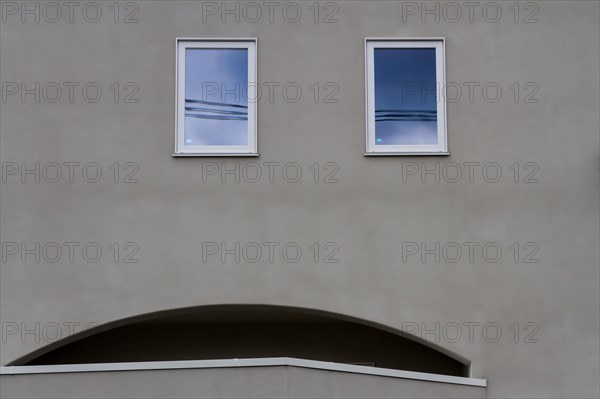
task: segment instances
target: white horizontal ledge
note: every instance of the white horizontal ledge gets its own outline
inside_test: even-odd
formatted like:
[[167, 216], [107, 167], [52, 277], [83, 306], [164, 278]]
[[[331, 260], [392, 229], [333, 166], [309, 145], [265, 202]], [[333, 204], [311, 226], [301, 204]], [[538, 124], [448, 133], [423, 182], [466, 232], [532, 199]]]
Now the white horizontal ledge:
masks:
[[0, 375], [44, 374], [55, 373], [71, 373], [118, 371], [188, 369], [247, 367], [284, 366], [290, 366], [371, 375], [444, 383], [483, 387], [487, 387], [487, 380], [480, 379], [400, 370], [366, 366], [282, 357], [277, 358], [261, 358], [239, 359], [172, 361], [105, 363], [56, 365], [22, 366], [8, 366], [0, 367]]
[[451, 154], [448, 152], [365, 152], [363, 156], [448, 156]]
[[173, 153], [172, 156], [175, 157], [259, 157], [259, 153]]

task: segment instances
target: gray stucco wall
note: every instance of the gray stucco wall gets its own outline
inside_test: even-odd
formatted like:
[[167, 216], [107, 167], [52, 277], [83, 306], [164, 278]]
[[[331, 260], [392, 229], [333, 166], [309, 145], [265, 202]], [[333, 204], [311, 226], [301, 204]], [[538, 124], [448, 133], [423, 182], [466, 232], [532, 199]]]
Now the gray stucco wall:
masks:
[[[159, 310], [213, 304], [274, 304], [320, 309], [362, 318], [403, 330], [419, 328], [416, 334], [472, 361], [472, 377], [487, 378], [489, 397], [590, 397], [599, 395], [599, 104], [599, 3], [594, 1], [537, 1], [536, 23], [522, 22], [534, 9], [521, 4], [518, 24], [508, 2], [497, 2], [504, 14], [495, 24], [482, 17], [483, 1], [469, 22], [466, 5], [459, 23], [408, 15], [401, 1], [337, 1], [336, 23], [321, 22], [334, 9], [320, 3], [320, 22], [315, 24], [310, 2], [296, 2], [303, 11], [300, 22], [287, 22], [277, 7], [272, 24], [266, 15], [257, 23], [226, 21], [208, 14], [203, 22], [201, 1], [137, 1], [138, 12], [122, 3], [119, 21], [132, 11], [138, 23], [115, 23], [109, 2], [98, 2], [104, 14], [97, 23], [87, 22], [76, 7], [72, 24], [65, 15], [57, 22], [22, 22], [18, 16], [4, 14], [0, 29], [0, 81], [26, 85], [77, 82], [72, 103], [65, 92], [58, 102], [10, 96], [0, 104], [0, 157], [5, 165], [62, 163], [63, 177], [57, 183], [9, 174], [1, 186], [1, 241], [27, 245], [78, 242], [72, 264], [65, 253], [56, 263], [8, 254], [1, 264], [2, 365], [52, 342], [54, 322], [66, 333], [68, 323], [99, 324]], [[271, 102], [265, 93], [258, 105], [259, 159], [172, 159], [174, 135], [175, 37], [258, 37], [258, 81], [280, 83]], [[463, 87], [462, 99], [448, 104], [448, 135], [451, 157], [363, 158], [365, 137], [364, 94], [364, 37], [446, 37], [447, 80]], [[304, 254], [295, 264], [277, 252], [272, 264], [266, 257], [255, 263], [202, 256], [202, 242], [249, 243], [298, 243]], [[263, 178], [256, 183], [215, 175], [202, 177], [208, 161], [229, 169], [255, 162], [263, 168]], [[407, 243], [460, 244], [463, 257], [453, 264], [445, 257], [406, 255]], [[461, 181], [401, 173], [412, 167], [443, 169], [450, 161], [462, 165]], [[297, 161], [304, 175], [298, 183], [290, 183], [281, 177], [281, 166]], [[92, 161], [101, 166], [101, 181], [91, 184], [81, 177], [81, 167]], [[104, 92], [96, 104], [82, 98], [81, 87], [95, 81]], [[296, 81], [303, 90], [302, 99], [294, 103], [283, 97], [280, 87]], [[104, 253], [95, 264], [80, 254], [85, 243], [96, 243]], [[502, 99], [493, 103], [480, 89], [493, 81], [502, 89]], [[482, 177], [482, 167], [495, 161], [503, 173], [499, 182], [491, 183], [495, 170]], [[323, 183], [328, 161], [337, 164], [336, 183]], [[337, 103], [324, 103], [327, 82], [335, 83]], [[137, 164], [136, 183], [121, 182], [133, 168], [128, 162]], [[66, 162], [77, 162], [73, 183], [68, 182]], [[268, 162], [279, 162], [272, 184], [267, 177]], [[324, 257], [336, 246], [338, 263], [323, 263]], [[477, 242], [473, 262], [468, 258], [466, 242]], [[316, 264], [310, 247], [316, 241], [322, 247]], [[472, 183], [468, 178], [468, 162], [478, 162]], [[117, 104], [109, 87], [116, 81], [121, 91]], [[468, 98], [467, 82], [477, 82], [472, 103]], [[451, 322], [462, 326], [461, 338], [455, 341]], [[122, 101], [137, 86], [136, 104]], [[122, 262], [137, 245], [136, 263]], [[310, 88], [317, 81], [321, 89], [317, 103]], [[117, 184], [110, 166], [117, 162], [121, 172]], [[319, 162], [319, 183], [314, 183], [312, 165]], [[110, 246], [117, 242], [121, 250], [116, 263]], [[496, 247], [503, 249], [501, 259], [492, 263]], [[512, 166], [517, 162], [520, 173], [516, 183]], [[516, 82], [520, 87], [517, 103], [514, 98]], [[440, 337], [422, 331], [437, 329]], [[491, 248], [486, 260], [482, 247]], [[515, 259], [514, 242], [521, 249]]]
[[2, 397], [21, 398], [41, 398], [45, 397], [66, 398], [96, 398], [100, 397], [113, 398], [164, 398], [168, 397], [187, 398], [318, 398], [346, 397], [367, 398], [480, 398], [485, 397], [486, 389], [482, 387], [366, 375], [283, 366], [221, 369], [160, 370], [27, 375], [0, 376]]

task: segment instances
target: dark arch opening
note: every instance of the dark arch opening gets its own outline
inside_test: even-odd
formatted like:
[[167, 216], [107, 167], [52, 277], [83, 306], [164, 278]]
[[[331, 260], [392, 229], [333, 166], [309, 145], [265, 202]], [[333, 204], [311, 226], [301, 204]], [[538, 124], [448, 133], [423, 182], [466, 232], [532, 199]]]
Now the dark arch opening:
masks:
[[425, 342], [419, 342], [413, 337], [396, 330], [362, 320], [327, 312], [299, 308], [259, 305], [219, 305], [184, 309], [156, 313], [105, 325], [89, 331], [77, 339], [58, 343], [51, 348], [44, 348], [17, 361], [11, 365], [40, 365], [156, 361], [280, 357], [289, 357], [449, 375], [467, 377], [469, 373], [468, 362], [433, 348]]

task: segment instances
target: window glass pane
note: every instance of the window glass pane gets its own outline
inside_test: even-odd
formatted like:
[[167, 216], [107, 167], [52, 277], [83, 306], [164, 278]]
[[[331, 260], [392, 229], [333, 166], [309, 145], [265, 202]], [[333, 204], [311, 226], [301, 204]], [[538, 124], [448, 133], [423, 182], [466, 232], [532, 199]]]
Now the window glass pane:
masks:
[[248, 146], [248, 50], [244, 48], [239, 49], [213, 48], [200, 49], [188, 48], [185, 55], [185, 145], [194, 146]]
[[376, 48], [374, 52], [375, 104], [375, 145], [433, 145], [438, 144], [436, 83], [436, 50], [432, 48]]

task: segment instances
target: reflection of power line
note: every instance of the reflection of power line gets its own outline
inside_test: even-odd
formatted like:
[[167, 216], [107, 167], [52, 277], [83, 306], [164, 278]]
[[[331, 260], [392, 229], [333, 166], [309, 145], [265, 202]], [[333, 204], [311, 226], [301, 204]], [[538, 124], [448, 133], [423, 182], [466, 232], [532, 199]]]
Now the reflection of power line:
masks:
[[423, 110], [375, 110], [375, 122], [396, 121], [430, 121], [434, 122], [437, 121], [437, 111]]
[[224, 120], [247, 120], [247, 117], [226, 116], [208, 115], [195, 114], [191, 113], [186, 113], [186, 117], [190, 117], [203, 119]]
[[186, 111], [190, 111], [207, 112], [223, 114], [240, 115], [247, 115], [247, 112], [234, 111], [222, 110], [216, 110], [208, 108], [203, 108], [191, 107], [185, 106]]
[[205, 101], [193, 99], [186, 99], [186, 103], [195, 103], [207, 105], [223, 106], [232, 107], [243, 108], [247, 109], [249, 107], [239, 104], [225, 103], [215, 102]]
[[[190, 117], [202, 119], [223, 120], [238, 120], [243, 121], [248, 119], [248, 115], [247, 106], [237, 104], [213, 102], [191, 99], [186, 99], [185, 114], [186, 117]], [[204, 105], [203, 107], [193, 106], [196, 104]], [[238, 110], [226, 109], [230, 107], [234, 108]]]

